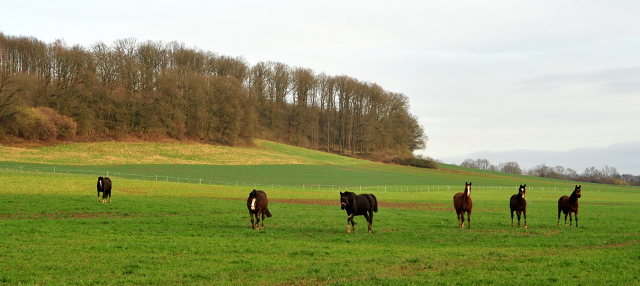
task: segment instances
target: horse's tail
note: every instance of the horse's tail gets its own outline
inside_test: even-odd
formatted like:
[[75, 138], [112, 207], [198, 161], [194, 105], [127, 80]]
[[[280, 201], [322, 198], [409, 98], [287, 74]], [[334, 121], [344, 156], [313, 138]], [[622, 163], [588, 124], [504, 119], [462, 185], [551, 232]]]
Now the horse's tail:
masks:
[[272, 215], [268, 209], [268, 208], [264, 210], [264, 214], [268, 217], [272, 217]]
[[374, 212], [378, 213], [377, 212], [378, 210], [378, 205], [376, 197], [372, 194], [369, 195], [373, 198], [373, 208]]

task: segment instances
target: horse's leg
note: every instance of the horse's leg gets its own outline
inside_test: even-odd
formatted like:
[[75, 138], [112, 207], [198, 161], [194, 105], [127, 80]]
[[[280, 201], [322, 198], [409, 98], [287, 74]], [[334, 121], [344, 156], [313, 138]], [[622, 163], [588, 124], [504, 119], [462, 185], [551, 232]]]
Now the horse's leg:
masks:
[[521, 212], [520, 210], [516, 210], [516, 212], [518, 220], [518, 226], [520, 229], [521, 225], [520, 223], [521, 217]]
[[259, 229], [260, 219], [260, 215], [261, 211], [259, 211], [261, 210], [257, 211], [255, 215], [256, 219], [256, 223], [254, 227], [254, 229], [258, 229], [259, 231], [260, 227]]
[[366, 211], [364, 214], [363, 214], [368, 224], [368, 232], [371, 233], [371, 218], [372, 218], [369, 214], [368, 215]]
[[99, 201], [100, 202], [102, 202], [100, 195], [100, 191], [98, 191], [97, 194]]
[[525, 225], [524, 226], [525, 228], [529, 228], [527, 226], [526, 214], [526, 210], [527, 209], [523, 210], [524, 220]]
[[576, 226], [578, 229], [578, 210], [576, 208], [575, 214]]
[[468, 228], [469, 229], [471, 229], [471, 222], [470, 224], [471, 218], [470, 220], [471, 214], [471, 210], [470, 210], [468, 211], [467, 212]]
[[568, 215], [565, 211], [564, 215], [565, 213], [564, 223], [565, 221], [565, 228], [567, 225], [567, 215]]
[[462, 228], [461, 219], [461, 212], [460, 212], [456, 210], [457, 214], [458, 221], [459, 227], [460, 228]]
[[515, 225], [513, 223], [514, 214], [514, 210], [511, 210], [511, 221], [512, 219], [511, 226]]
[[255, 228], [254, 217], [254, 214], [251, 210], [250, 212], [251, 224], [252, 228], [256, 229]]
[[465, 214], [464, 209], [461, 213], [461, 224], [460, 228], [464, 228], [464, 220], [465, 222], [464, 217], [464, 212]]
[[570, 209], [569, 214], [570, 228], [572, 228], [572, 212]]
[[264, 229], [265, 214], [266, 213], [262, 212], [262, 229]]
[[[353, 226], [353, 230], [355, 231], [355, 227], [353, 221], [353, 215], [355, 214], [352, 214], [348, 216], [347, 221], [347, 234], [351, 233], [351, 226]], [[349, 224], [350, 222], [351, 224], [351, 225]]]
[[561, 215], [561, 210], [559, 207], [558, 212], [558, 220], [557, 225], [559, 228], [559, 223]]

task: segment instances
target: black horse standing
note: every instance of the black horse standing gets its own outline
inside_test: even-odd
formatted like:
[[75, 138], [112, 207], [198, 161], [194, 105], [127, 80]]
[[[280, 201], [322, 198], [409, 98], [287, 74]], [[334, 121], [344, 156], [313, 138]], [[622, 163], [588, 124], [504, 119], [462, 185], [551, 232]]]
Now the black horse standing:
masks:
[[[97, 194], [100, 202], [106, 203], [107, 196], [109, 199], [109, 203], [111, 203], [111, 197], [112, 183], [109, 177], [100, 177], [98, 178], [97, 187]], [[100, 192], [104, 193], [103, 194], [102, 199], [100, 197]]]
[[351, 226], [355, 232], [355, 227], [353, 217], [359, 215], [364, 215], [368, 223], [368, 232], [371, 233], [372, 227], [373, 213], [378, 211], [378, 206], [376, 197], [372, 194], [364, 194], [358, 195], [354, 193], [350, 192], [340, 192], [341, 209], [346, 210], [348, 215], [347, 222], [347, 233], [351, 233]]
[[[259, 229], [260, 215], [262, 215], [262, 227], [264, 230], [264, 223], [265, 217], [271, 217], [272, 215], [268, 209], [268, 201], [266, 193], [263, 191], [254, 189], [249, 195], [247, 202], [247, 207], [250, 213], [251, 221], [253, 229]], [[254, 224], [254, 214], [256, 219]]]
[[518, 227], [520, 227], [521, 213], [524, 215], [524, 227], [527, 228], [526, 215], [526, 202], [525, 198], [526, 188], [526, 184], [524, 185], [520, 185], [518, 194], [515, 194], [511, 197], [510, 202], [512, 225], [513, 225], [514, 210], [517, 214], [518, 222]]

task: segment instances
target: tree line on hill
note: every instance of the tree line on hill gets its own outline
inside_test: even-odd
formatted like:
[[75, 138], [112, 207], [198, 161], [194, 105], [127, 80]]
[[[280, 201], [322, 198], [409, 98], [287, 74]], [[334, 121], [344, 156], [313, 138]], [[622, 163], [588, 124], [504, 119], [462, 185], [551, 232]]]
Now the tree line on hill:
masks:
[[220, 55], [174, 42], [138, 42], [134, 39], [116, 40], [112, 46], [99, 42], [88, 48], [78, 45], [69, 46], [62, 40], [46, 43], [35, 38], [10, 36], [0, 33], [0, 136], [15, 135], [29, 140], [74, 139], [75, 135], [118, 137], [136, 134], [156, 134], [178, 139], [189, 138], [229, 145], [250, 145], [254, 137], [319, 150], [352, 155], [412, 158], [412, 151], [425, 148], [427, 138], [416, 117], [409, 112], [409, 101], [406, 95], [387, 91], [375, 83], [364, 82], [348, 76], [331, 76], [302, 67], [293, 67], [277, 62], [260, 62], [251, 66], [243, 58]]
[[566, 180], [608, 184], [619, 185], [631, 185], [640, 186], [640, 176], [629, 174], [620, 174], [615, 167], [607, 166], [601, 169], [594, 167], [587, 168], [580, 174], [575, 170], [571, 168], [565, 168], [562, 166], [551, 167], [544, 164], [539, 165], [527, 170], [523, 170], [517, 162], [513, 162], [501, 163], [497, 166], [493, 165], [486, 159], [466, 159], [459, 165], [464, 167], [508, 173]]

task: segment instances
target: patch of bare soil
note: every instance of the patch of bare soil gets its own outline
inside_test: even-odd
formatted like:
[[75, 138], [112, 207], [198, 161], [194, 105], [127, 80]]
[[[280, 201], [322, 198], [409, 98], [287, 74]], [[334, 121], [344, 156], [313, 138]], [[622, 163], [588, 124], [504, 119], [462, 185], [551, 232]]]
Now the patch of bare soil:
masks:
[[[407, 203], [383, 202], [378, 201], [379, 208], [400, 209], [414, 209], [434, 211], [451, 211], [451, 206], [445, 204], [439, 203], [413, 203], [415, 202]], [[318, 205], [331, 206], [340, 206], [340, 202], [336, 200], [307, 199], [306, 199], [272, 199], [269, 201], [281, 203], [296, 204]]]

